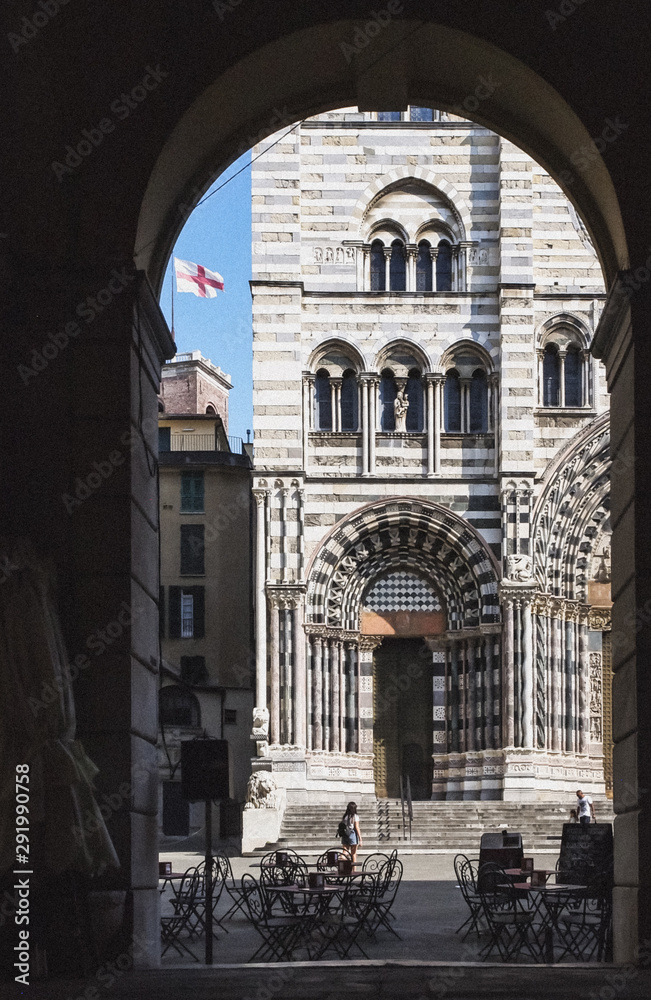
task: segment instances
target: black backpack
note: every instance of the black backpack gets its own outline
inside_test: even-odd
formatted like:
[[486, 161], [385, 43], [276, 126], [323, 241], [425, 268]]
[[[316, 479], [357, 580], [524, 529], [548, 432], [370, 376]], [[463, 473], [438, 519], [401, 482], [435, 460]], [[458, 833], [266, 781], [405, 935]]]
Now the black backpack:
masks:
[[345, 822], [342, 820], [339, 824], [337, 830], [337, 837], [341, 839], [347, 836], [348, 831]]

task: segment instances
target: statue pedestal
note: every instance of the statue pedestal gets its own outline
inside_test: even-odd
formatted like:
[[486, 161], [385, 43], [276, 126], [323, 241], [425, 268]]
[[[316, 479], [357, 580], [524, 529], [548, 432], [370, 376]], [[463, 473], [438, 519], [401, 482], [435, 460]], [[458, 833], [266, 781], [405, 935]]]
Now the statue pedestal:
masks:
[[269, 843], [274, 843], [279, 839], [281, 826], [286, 804], [286, 790], [278, 787], [275, 792], [275, 808], [245, 808], [243, 812], [242, 835], [242, 844], [241, 851], [244, 856], [249, 855], [257, 849], [262, 848]]

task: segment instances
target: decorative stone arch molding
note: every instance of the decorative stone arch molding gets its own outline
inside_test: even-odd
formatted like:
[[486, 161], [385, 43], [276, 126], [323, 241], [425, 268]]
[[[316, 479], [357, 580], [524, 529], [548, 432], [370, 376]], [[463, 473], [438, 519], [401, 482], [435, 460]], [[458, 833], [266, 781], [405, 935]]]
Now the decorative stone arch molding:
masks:
[[584, 602], [587, 598], [587, 584], [590, 578], [593, 552], [603, 536], [609, 512], [610, 477], [611, 463], [608, 413], [604, 413], [591, 423], [559, 454], [546, 473], [543, 488], [534, 509], [532, 523], [534, 574], [544, 592], [555, 596]]
[[399, 566], [417, 570], [432, 579], [447, 604], [450, 629], [472, 628], [499, 622], [498, 582], [499, 571], [494, 558], [474, 528], [466, 521], [444, 507], [406, 497], [373, 503], [355, 512], [333, 529], [313, 556], [307, 575], [306, 621], [354, 630], [358, 630], [361, 595], [373, 576]]
[[577, 343], [584, 351], [589, 349], [593, 334], [584, 320], [574, 314], [565, 312], [556, 314], [543, 322], [538, 330], [536, 338], [537, 347], [543, 349], [550, 341], [559, 342], [557, 334], [567, 331], [560, 342]]
[[[314, 373], [320, 368], [325, 368], [331, 376], [341, 375], [346, 368], [351, 368], [358, 374], [368, 368], [367, 360], [357, 346], [351, 339], [343, 337], [329, 338], [323, 341], [312, 350], [307, 361], [307, 368]], [[346, 360], [349, 364], [343, 364]]]
[[483, 345], [474, 340], [464, 340], [455, 342], [447, 347], [442, 353], [439, 362], [439, 366], [444, 373], [449, 369], [456, 366], [456, 358], [463, 355], [476, 355], [478, 359], [485, 369], [486, 373], [491, 375], [495, 370], [495, 359], [487, 348]]
[[[388, 336], [380, 340], [374, 361], [374, 370], [380, 372], [385, 368], [392, 368], [397, 364], [401, 371], [397, 373], [406, 377], [408, 367], [420, 367], [422, 373], [429, 372], [433, 369], [430, 357], [426, 350], [415, 340], [410, 337], [402, 336], [396, 338]], [[416, 365], [408, 366], [396, 361], [402, 354], [413, 359]]]
[[472, 221], [469, 207], [457, 190], [447, 179], [422, 166], [397, 166], [372, 182], [358, 200], [351, 214], [352, 220], [356, 221], [361, 235], [365, 217], [372, 206], [382, 195], [399, 186], [405, 181], [416, 182], [438, 191], [449, 204], [459, 229], [459, 239], [464, 240], [468, 239], [472, 228]]

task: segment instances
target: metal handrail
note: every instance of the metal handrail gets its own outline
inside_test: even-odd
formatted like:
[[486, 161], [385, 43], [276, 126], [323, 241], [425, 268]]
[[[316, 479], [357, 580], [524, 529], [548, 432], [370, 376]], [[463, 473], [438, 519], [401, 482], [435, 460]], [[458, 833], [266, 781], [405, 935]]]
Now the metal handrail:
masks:
[[409, 829], [409, 839], [411, 842], [412, 836], [413, 808], [412, 803], [410, 780], [409, 775], [406, 776], [406, 794], [402, 773], [400, 776], [400, 792], [402, 817], [403, 839], [406, 839], [406, 826], [408, 821]]

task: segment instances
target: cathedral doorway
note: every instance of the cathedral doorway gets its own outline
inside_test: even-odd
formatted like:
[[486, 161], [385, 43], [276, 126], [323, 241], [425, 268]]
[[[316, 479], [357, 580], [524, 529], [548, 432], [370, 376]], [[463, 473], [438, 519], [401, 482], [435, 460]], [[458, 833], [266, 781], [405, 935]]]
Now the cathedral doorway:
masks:
[[412, 800], [431, 799], [433, 737], [432, 732], [433, 706], [431, 656], [422, 639], [410, 638], [387, 638], [376, 650], [374, 656], [374, 738], [373, 742], [375, 791], [378, 798], [400, 798], [400, 777], [406, 790], [408, 778]]

